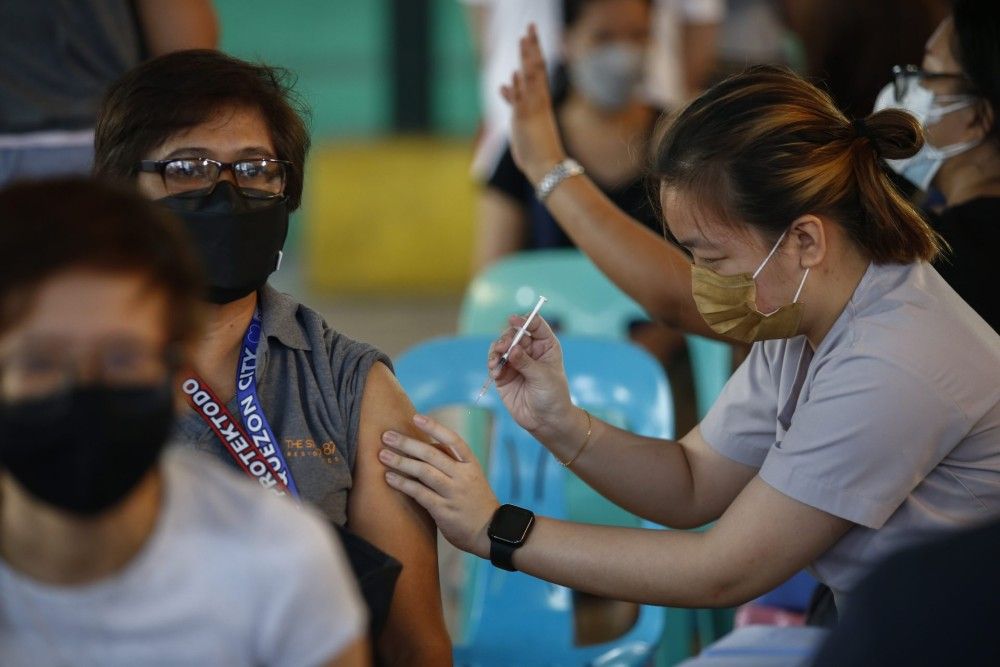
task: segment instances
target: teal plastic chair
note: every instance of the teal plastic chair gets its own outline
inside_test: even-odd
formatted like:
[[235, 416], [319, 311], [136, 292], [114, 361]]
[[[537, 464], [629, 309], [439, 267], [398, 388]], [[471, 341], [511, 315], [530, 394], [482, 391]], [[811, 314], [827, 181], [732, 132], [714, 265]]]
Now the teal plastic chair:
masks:
[[[514, 313], [528, 313], [540, 294], [549, 299], [541, 314], [563, 333], [621, 339], [628, 339], [631, 324], [651, 320], [643, 308], [611, 282], [585, 255], [574, 249], [523, 251], [501, 259], [475, 277], [466, 291], [459, 316], [459, 333], [497, 335], [507, 324], [507, 318]], [[686, 336], [692, 368], [698, 417], [703, 417], [714, 402], [731, 373], [733, 349], [726, 344], [696, 336]]]
[[[610, 281], [585, 255], [574, 249], [524, 251], [508, 256], [491, 265], [473, 279], [464, 296], [459, 318], [459, 333], [496, 335], [505, 328], [510, 314], [528, 312], [541, 294], [550, 299], [543, 310], [544, 317], [563, 334], [628, 340], [631, 325], [651, 319], [642, 307]], [[675, 664], [692, 655], [697, 645], [708, 645], [732, 629], [733, 610], [693, 610], [667, 609], [667, 637], [656, 663], [662, 667]], [[695, 389], [695, 401], [699, 419], [705, 416], [729, 378], [732, 366], [732, 349], [729, 345], [689, 334], [686, 338]], [[573, 476], [567, 483], [571, 519], [615, 525], [628, 525], [636, 519], [602, 498]]]
[[[657, 607], [641, 605], [636, 623], [621, 637], [600, 645], [574, 646], [572, 591], [520, 573], [506, 573], [477, 558], [471, 558], [467, 572], [462, 635], [455, 644], [455, 663], [469, 667], [491, 667], [503, 665], [645, 665], [651, 661], [664, 629], [664, 616]], [[611, 415], [624, 427], [651, 437], [672, 437], [674, 428], [669, 386], [659, 363], [641, 349], [618, 341], [565, 336], [562, 341], [571, 395], [575, 403], [597, 413]], [[475, 407], [489, 413], [493, 419], [492, 445], [483, 466], [499, 499], [533, 509], [536, 513], [555, 518], [567, 518], [566, 483], [567, 470], [511, 418], [492, 388]], [[469, 336], [434, 340], [415, 346], [394, 362], [397, 376], [418, 410], [425, 412], [450, 407], [473, 406], [485, 374], [484, 355], [494, 336]], [[653, 523], [638, 524], [653, 529]]]

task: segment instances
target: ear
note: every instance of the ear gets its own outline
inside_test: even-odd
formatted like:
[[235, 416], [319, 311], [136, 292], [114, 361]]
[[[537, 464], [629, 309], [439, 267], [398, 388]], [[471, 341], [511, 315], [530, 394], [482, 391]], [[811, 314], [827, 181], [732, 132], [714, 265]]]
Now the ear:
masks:
[[811, 214], [805, 214], [794, 220], [789, 229], [789, 235], [791, 242], [789, 248], [799, 252], [800, 264], [802, 268], [812, 268], [822, 263], [828, 251], [826, 228], [827, 222], [818, 216]]
[[974, 141], [983, 141], [993, 126], [996, 118], [992, 104], [984, 99], [978, 100], [974, 108], [974, 112], [969, 121], [968, 128], [975, 132]]

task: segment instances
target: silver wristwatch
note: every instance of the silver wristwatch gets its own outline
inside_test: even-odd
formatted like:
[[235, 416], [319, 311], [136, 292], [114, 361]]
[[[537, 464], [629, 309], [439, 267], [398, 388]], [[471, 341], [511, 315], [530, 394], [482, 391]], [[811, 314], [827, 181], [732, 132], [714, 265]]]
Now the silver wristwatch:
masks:
[[570, 177], [583, 174], [585, 170], [579, 163], [572, 159], [567, 158], [557, 164], [542, 178], [541, 182], [537, 185], [535, 193], [537, 198], [540, 202], [544, 202], [556, 187], [565, 180]]

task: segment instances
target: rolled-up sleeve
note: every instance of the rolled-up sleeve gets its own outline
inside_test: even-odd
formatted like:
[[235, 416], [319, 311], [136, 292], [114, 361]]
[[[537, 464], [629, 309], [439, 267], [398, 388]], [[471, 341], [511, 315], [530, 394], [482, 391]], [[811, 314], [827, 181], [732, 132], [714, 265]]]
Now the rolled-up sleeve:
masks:
[[952, 445], [960, 441], [968, 426], [955, 404], [897, 364], [869, 356], [850, 356], [843, 359], [830, 359], [816, 373], [805, 400], [798, 406], [788, 432], [770, 450], [759, 473], [761, 478], [775, 489], [799, 501], [869, 528], [879, 529], [946, 454]]
[[701, 435], [712, 448], [722, 455], [745, 465], [760, 468], [775, 441], [777, 413], [777, 382], [773, 375], [765, 344], [755, 344], [748, 357], [729, 380], [713, 406], [699, 425]]

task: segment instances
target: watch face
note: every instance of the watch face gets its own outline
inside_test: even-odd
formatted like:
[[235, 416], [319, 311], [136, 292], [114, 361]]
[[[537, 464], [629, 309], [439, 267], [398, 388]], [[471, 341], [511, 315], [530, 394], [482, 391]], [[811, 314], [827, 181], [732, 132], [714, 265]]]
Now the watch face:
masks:
[[500, 507], [495, 514], [487, 532], [490, 538], [513, 544], [519, 544], [524, 541], [534, 520], [534, 514], [528, 510], [513, 505], [505, 504]]

